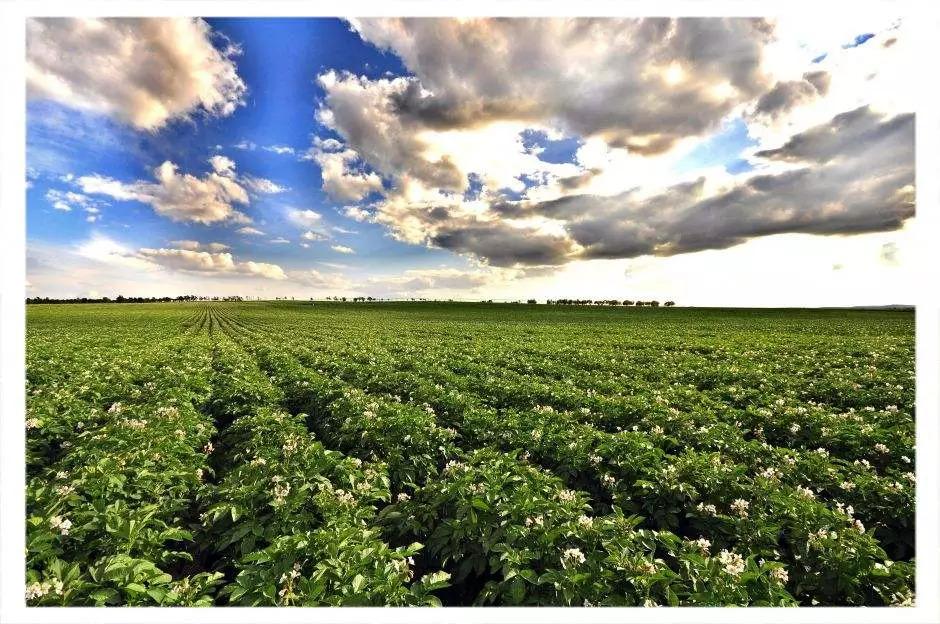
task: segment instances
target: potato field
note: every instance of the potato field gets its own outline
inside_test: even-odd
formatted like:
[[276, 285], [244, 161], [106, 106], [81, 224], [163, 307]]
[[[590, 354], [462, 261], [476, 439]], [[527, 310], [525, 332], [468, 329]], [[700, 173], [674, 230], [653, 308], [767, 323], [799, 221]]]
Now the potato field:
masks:
[[236, 606], [445, 605], [667, 606], [694, 605], [908, 605], [914, 602], [914, 315], [908, 311], [671, 309], [455, 303], [324, 303], [304, 302], [29, 305], [27, 312], [27, 601], [29, 605]]

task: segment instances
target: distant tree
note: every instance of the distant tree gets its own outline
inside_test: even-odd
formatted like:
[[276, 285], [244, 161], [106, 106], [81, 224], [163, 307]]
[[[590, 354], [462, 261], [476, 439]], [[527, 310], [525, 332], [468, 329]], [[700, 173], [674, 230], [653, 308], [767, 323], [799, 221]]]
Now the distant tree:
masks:
[[536, 304], [537, 302], [537, 300], [535, 299], [528, 299], [527, 302], [527, 304]]
[[666, 307], [670, 307], [675, 306], [675, 302], [673, 301], [666, 301], [664, 305]]
[[649, 305], [653, 307], [658, 307], [660, 306], [660, 302], [655, 300], [649, 302]]

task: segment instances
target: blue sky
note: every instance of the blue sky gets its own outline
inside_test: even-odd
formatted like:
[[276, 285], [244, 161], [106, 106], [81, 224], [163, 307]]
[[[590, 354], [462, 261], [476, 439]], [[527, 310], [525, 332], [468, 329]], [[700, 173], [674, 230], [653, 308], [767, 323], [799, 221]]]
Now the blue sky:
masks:
[[[234, 160], [239, 171], [271, 180], [290, 189], [280, 194], [258, 196], [246, 210], [267, 236], [240, 236], [230, 228], [170, 221], [155, 214], [146, 204], [105, 198], [100, 220], [90, 223], [81, 209], [66, 213], [54, 210], [46, 195], [50, 189], [66, 189], [61, 180], [42, 174], [28, 190], [28, 238], [45, 243], [67, 243], [99, 232], [114, 236], [131, 246], [162, 247], [172, 240], [210, 240], [230, 245], [234, 255], [248, 255], [288, 267], [304, 267], [317, 262], [336, 262], [352, 266], [378, 262], [387, 268], [418, 267], [455, 261], [447, 252], [402, 243], [384, 235], [382, 226], [351, 221], [336, 212], [338, 205], [321, 190], [322, 182], [317, 164], [297, 158], [310, 147], [311, 136], [329, 137], [334, 134], [315, 120], [315, 105], [324, 96], [315, 76], [327, 69], [344, 70], [375, 78], [389, 72], [400, 75], [408, 73], [397, 57], [363, 43], [344, 21], [336, 19], [264, 19], [230, 18], [206, 20], [215, 31], [240, 44], [243, 53], [237, 57], [238, 73], [248, 86], [245, 106], [229, 117], [207, 117], [173, 122], [155, 133], [141, 132], [103, 116], [79, 111], [49, 101], [31, 101], [28, 108], [27, 166], [44, 174], [72, 175], [101, 174], [118, 179], [148, 179], [151, 171], [166, 159], [178, 164], [183, 171], [199, 174], [209, 171], [208, 157], [221, 153]], [[342, 254], [321, 243], [305, 249], [295, 244], [269, 244], [274, 238], [297, 238], [298, 228], [285, 220], [284, 209], [312, 209], [323, 215], [323, 227], [336, 239], [334, 243], [356, 248], [357, 254]], [[263, 148], [272, 146], [286, 146], [295, 149], [295, 154], [277, 154]], [[336, 226], [356, 233], [347, 235], [331, 229]], [[255, 143], [254, 149], [237, 149], [236, 145]]]
[[[906, 39], [898, 21], [881, 25], [853, 19], [831, 30], [785, 20], [773, 24], [776, 42], [748, 20], [727, 19], [718, 27], [687, 19], [654, 52], [622, 34], [644, 29], [643, 20], [610, 21], [588, 34], [572, 22], [214, 18], [166, 20], [33, 20], [28, 28], [27, 231], [31, 294], [170, 294], [181, 289], [219, 294], [491, 297], [617, 295], [682, 298], [689, 272], [681, 257], [697, 258], [702, 280], [721, 290], [714, 277], [749, 254], [765, 258], [769, 268], [780, 240], [825, 242], [809, 273], [826, 273], [896, 269], [902, 254], [879, 251], [898, 247], [910, 224], [913, 162], [909, 99], [898, 85]], [[869, 176], [882, 181], [883, 204], [842, 191]], [[714, 37], [712, 58], [699, 58], [681, 38]], [[832, 146], [824, 140], [828, 126], [857, 137], [851, 145]], [[788, 182], [801, 167], [819, 174], [799, 184]], [[870, 149], [886, 156], [863, 167], [859, 158]], [[793, 274], [791, 295], [795, 296], [807, 276]], [[848, 149], [840, 158], [815, 155]]]

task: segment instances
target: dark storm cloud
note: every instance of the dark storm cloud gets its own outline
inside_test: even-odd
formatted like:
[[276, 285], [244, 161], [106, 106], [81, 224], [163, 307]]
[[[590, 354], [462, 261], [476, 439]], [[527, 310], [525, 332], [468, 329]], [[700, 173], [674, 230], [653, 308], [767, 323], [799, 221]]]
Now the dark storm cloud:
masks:
[[461, 253], [469, 253], [487, 260], [490, 265], [504, 267], [517, 265], [555, 265], [564, 263], [571, 252], [572, 242], [567, 238], [540, 233], [532, 230], [513, 227], [508, 224], [496, 222], [497, 223], [476, 223], [462, 228], [441, 231], [431, 238], [431, 243], [435, 246]]

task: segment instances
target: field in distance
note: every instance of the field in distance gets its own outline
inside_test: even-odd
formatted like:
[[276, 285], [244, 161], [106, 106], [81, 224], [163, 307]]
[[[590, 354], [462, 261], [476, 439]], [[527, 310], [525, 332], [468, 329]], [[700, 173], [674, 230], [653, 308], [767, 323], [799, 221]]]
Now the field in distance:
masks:
[[907, 310], [750, 310], [581, 307], [497, 304], [262, 302], [71, 305], [32, 305], [27, 307], [27, 602], [32, 605], [910, 605], [914, 599], [914, 312]]

